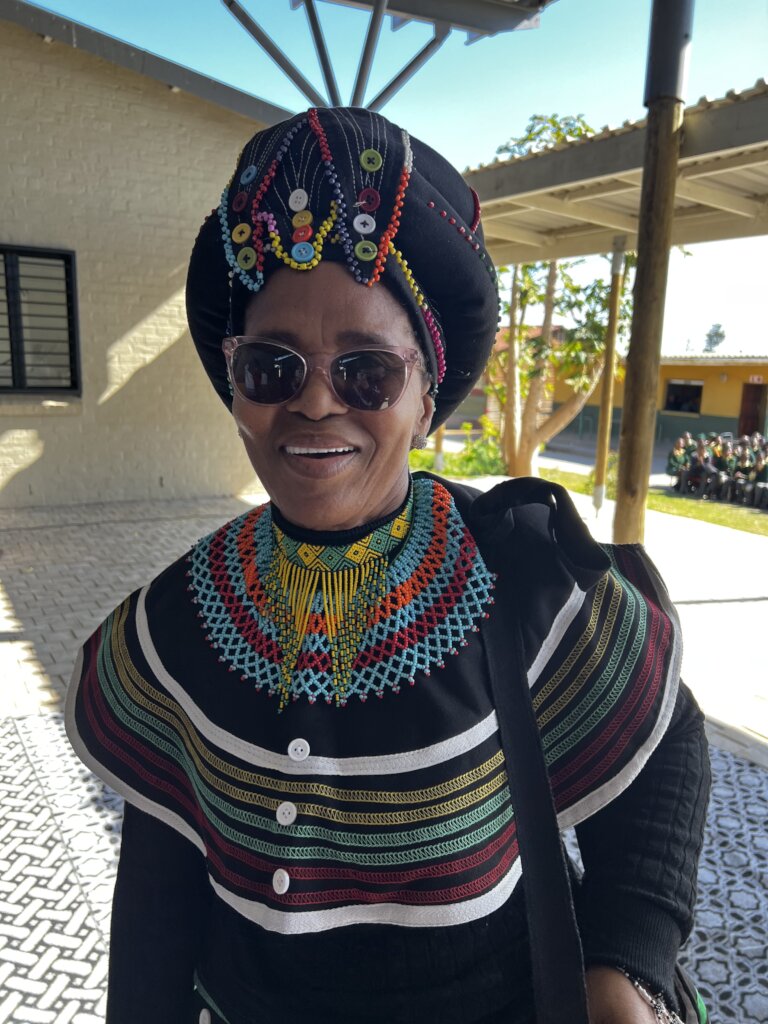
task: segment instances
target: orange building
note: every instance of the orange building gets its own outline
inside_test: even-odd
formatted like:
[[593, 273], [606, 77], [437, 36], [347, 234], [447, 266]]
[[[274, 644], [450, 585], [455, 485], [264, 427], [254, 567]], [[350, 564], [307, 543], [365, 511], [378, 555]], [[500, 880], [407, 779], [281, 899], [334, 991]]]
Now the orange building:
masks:
[[[738, 436], [756, 431], [768, 436], [768, 356], [731, 356], [714, 354], [708, 355], [662, 356], [657, 393], [656, 441], [671, 441], [687, 430], [696, 435], [703, 432], [730, 433]], [[575, 433], [581, 436], [595, 435], [597, 429], [600, 397], [599, 386], [582, 411], [564, 433]], [[618, 441], [623, 401], [623, 384], [615, 382], [612, 441]], [[565, 384], [556, 383], [553, 395], [553, 405], [557, 407], [571, 393]]]

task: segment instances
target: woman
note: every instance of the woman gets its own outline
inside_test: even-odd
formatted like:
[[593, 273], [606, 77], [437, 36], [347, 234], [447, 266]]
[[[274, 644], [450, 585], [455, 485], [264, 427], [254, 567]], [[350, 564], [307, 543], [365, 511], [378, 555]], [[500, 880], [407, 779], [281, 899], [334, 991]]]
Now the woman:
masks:
[[636, 547], [607, 553], [591, 541], [563, 491], [532, 481], [512, 481], [486, 495], [408, 471], [408, 456], [471, 390], [495, 340], [498, 304], [494, 271], [484, 247], [477, 197], [442, 157], [378, 115], [353, 108], [303, 114], [253, 137], [194, 247], [187, 287], [192, 335], [213, 385], [230, 409], [249, 457], [271, 500], [216, 531], [115, 611], [82, 650], [66, 707], [70, 738], [85, 761], [127, 799], [113, 914], [108, 1022], [476, 1022], [514, 1024], [535, 1019], [519, 856], [496, 699], [509, 680], [490, 671], [489, 651], [513, 674], [518, 652], [525, 665], [561, 825], [576, 824], [586, 870], [576, 896], [593, 1024], [662, 1021], [637, 985], [673, 1003], [672, 972], [679, 945], [689, 930], [708, 779], [700, 713], [679, 681], [678, 626], [657, 578]]

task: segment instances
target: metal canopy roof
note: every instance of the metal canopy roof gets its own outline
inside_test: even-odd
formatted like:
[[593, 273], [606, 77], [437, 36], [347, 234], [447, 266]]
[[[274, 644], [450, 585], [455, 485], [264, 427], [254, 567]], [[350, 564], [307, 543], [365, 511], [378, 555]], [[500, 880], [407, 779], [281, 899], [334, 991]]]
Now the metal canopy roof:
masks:
[[[467, 31], [467, 43], [497, 33], [539, 26], [539, 12], [557, 0], [396, 0], [390, 5], [389, 0], [326, 0], [339, 5], [370, 10], [369, 24], [349, 105], [364, 106], [377, 111], [438, 51], [454, 28]], [[343, 105], [331, 55], [328, 49], [314, 0], [289, 0], [292, 10], [304, 7], [326, 88], [326, 95], [321, 94], [243, 5], [241, 0], [222, 0], [224, 6], [314, 106]], [[392, 27], [395, 31], [413, 19], [432, 24], [433, 36], [392, 78], [380, 92], [366, 103], [366, 92], [383, 22], [388, 14]]]
[[[614, 236], [625, 235], [627, 249], [636, 247], [646, 128], [643, 120], [534, 154], [467, 171], [464, 177], [480, 196], [486, 241], [496, 262], [506, 264], [571, 257], [611, 251]], [[678, 171], [672, 244], [684, 244], [768, 234], [768, 85], [761, 78], [753, 88], [712, 101], [705, 98], [686, 110]]]
[[[557, 0], [390, 0], [387, 6], [387, 13], [393, 16], [393, 28], [397, 28], [411, 20], [423, 21], [432, 23], [443, 22], [456, 29], [467, 31], [470, 35], [469, 41], [480, 36], [539, 26], [539, 13]], [[326, 0], [334, 3], [366, 9], [374, 9], [377, 0]], [[298, 6], [304, 0], [291, 0], [293, 6]]]

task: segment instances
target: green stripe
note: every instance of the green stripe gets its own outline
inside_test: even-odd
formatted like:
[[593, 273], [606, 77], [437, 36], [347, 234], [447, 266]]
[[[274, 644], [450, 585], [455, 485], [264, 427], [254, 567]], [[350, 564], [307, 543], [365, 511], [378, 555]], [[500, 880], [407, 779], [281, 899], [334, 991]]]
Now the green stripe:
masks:
[[[323, 846], [289, 847], [265, 842], [231, 828], [210, 810], [209, 805], [227, 812], [229, 817], [261, 830], [281, 832], [287, 837], [305, 834], [308, 838], [317, 839], [321, 832], [331, 842], [350, 846], [357, 845], [358, 834], [308, 826], [290, 826], [284, 830], [264, 816], [240, 810], [212, 792], [200, 778], [179, 735], [163, 722], [153, 719], [142, 709], [136, 707], [122, 688], [107, 644], [102, 642], [99, 656], [107, 675], [98, 674], [104, 684], [102, 688], [115, 715], [125, 726], [156, 746], [184, 769], [206, 815], [218, 832], [242, 846], [268, 856], [290, 859], [320, 859], [371, 866], [401, 865], [460, 853], [498, 834], [514, 815], [511, 807], [507, 806], [484, 825], [457, 838], [401, 852], [389, 851], [379, 854], [358, 853], [333, 850]], [[392, 846], [421, 844], [432, 836], [445, 836], [461, 831], [468, 824], [487, 817], [508, 800], [508, 790], [505, 786], [502, 792], [490, 798], [474, 810], [435, 826], [374, 836], [383, 845]], [[139, 719], [149, 720], [173, 742], [167, 743], [135, 721], [131, 721], [131, 707]]]
[[[586, 696], [558, 726], [546, 732], [542, 739], [546, 754], [547, 765], [551, 766], [603, 720], [608, 712], [613, 708], [636, 666], [646, 633], [645, 620], [634, 612], [643, 610], [634, 595], [627, 592], [627, 608], [620, 625], [618, 635], [610, 645], [613, 649], [607, 664], [596, 681], [588, 688]], [[604, 691], [613, 678], [618, 660], [623, 656], [630, 630], [633, 634], [633, 640], [626, 663], [605, 697]], [[569, 729], [573, 728], [578, 720], [583, 718], [594, 705], [598, 705], [580, 727], [569, 733], [559, 745], [550, 749], [553, 742]]]

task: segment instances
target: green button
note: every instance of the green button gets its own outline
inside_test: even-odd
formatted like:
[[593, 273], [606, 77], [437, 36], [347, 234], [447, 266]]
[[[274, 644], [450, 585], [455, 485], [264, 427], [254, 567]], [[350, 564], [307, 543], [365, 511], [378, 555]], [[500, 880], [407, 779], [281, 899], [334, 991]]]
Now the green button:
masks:
[[251, 229], [249, 225], [245, 223], [240, 223], [232, 230], [232, 238], [236, 243], [240, 244], [246, 241], [251, 236]]
[[360, 163], [362, 168], [367, 171], [374, 172], [379, 170], [383, 163], [383, 159], [379, 151], [372, 149], [365, 149], [360, 155]]
[[250, 247], [246, 247], [241, 249], [237, 256], [237, 263], [242, 269], [247, 270], [254, 266], [256, 259], [256, 254], [254, 249]]
[[356, 244], [354, 252], [355, 251], [357, 258], [363, 261], [370, 261], [375, 259], [378, 251], [377, 246], [372, 241], [366, 240], [362, 240]]

